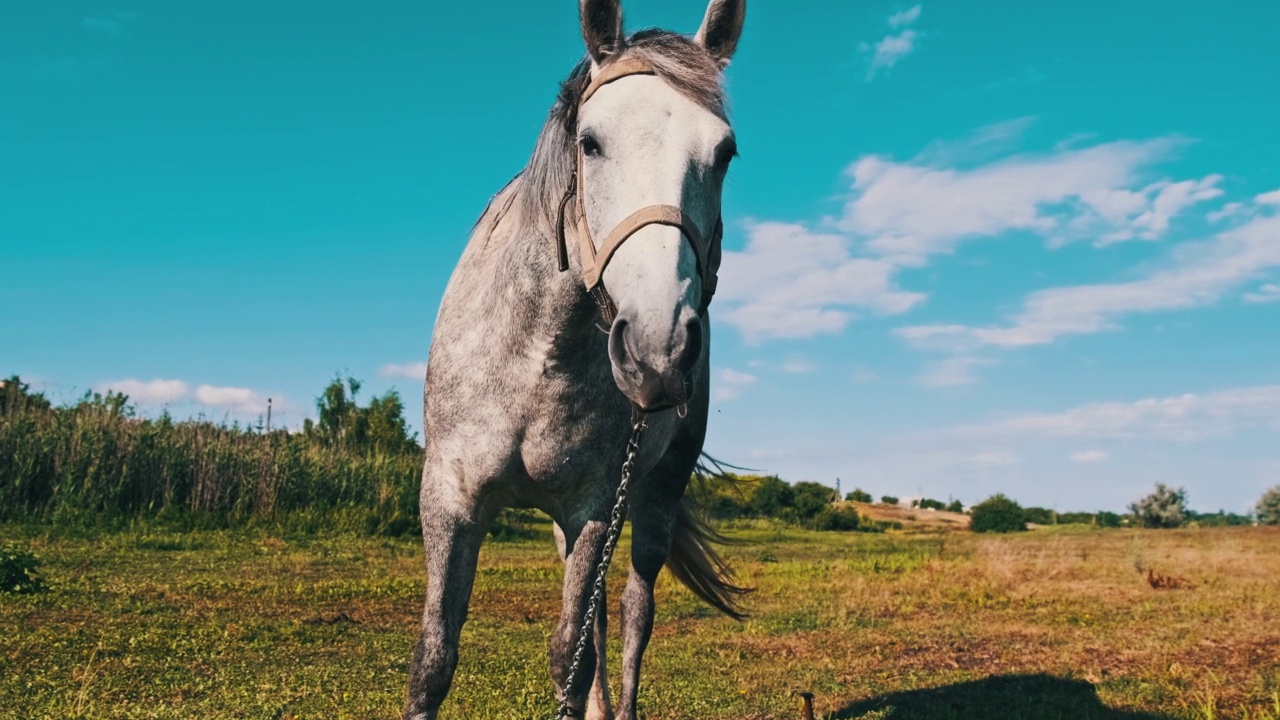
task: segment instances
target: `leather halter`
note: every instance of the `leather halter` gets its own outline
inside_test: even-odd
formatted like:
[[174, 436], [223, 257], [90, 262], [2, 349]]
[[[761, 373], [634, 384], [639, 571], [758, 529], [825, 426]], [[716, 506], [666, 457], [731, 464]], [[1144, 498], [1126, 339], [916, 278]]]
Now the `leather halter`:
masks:
[[[578, 142], [576, 164], [572, 178], [559, 207], [557, 230], [559, 270], [563, 272], [569, 269], [567, 242], [565, 234], [566, 208], [570, 200], [576, 195], [576, 230], [584, 283], [606, 323], [612, 323], [616, 314], [616, 306], [603, 284], [604, 270], [620, 246], [645, 226], [657, 224], [678, 228], [694, 250], [698, 272], [702, 280], [702, 295], [699, 314], [707, 310], [715, 291], [721, 254], [722, 220], [718, 216], [710, 238], [705, 238], [693, 221], [678, 206], [662, 204], [646, 206], [630, 214], [609, 232], [598, 249], [594, 243], [585, 211], [584, 190], [584, 151]], [[578, 102], [578, 116], [583, 105], [604, 85], [627, 76], [656, 74], [654, 68], [640, 57], [625, 57], [602, 68], [586, 87]]]

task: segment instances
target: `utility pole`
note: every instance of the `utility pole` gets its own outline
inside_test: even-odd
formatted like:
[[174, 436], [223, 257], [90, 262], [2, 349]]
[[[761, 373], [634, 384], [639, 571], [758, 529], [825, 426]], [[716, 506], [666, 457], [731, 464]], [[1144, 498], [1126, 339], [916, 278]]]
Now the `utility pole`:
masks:
[[271, 429], [272, 398], [268, 398], [267, 416], [266, 423], [266, 431], [269, 436]]
[[837, 501], [843, 500], [843, 495], [841, 489], [841, 480], [838, 476], [836, 479], [836, 497]]

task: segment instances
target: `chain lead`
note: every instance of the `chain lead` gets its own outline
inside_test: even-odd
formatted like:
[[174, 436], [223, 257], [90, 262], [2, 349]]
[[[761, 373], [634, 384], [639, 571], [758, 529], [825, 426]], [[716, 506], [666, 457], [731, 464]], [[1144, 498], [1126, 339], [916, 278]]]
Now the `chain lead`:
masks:
[[564, 720], [570, 716], [569, 695], [581, 668], [581, 661], [591, 641], [595, 618], [600, 611], [605, 590], [607, 573], [626, 518], [628, 489], [635, 460], [639, 450], [641, 436], [645, 427], [645, 413], [638, 408], [633, 408], [632, 431], [627, 447], [626, 457], [621, 470], [621, 478], [611, 516], [605, 544], [596, 572], [590, 599], [577, 640], [572, 660], [565, 680], [563, 693], [556, 714], [556, 720]]

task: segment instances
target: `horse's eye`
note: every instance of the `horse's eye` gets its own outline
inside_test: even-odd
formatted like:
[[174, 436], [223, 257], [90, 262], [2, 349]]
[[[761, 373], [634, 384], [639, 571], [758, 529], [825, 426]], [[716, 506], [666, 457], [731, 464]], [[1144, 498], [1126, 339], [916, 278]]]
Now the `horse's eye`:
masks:
[[584, 134], [578, 139], [584, 154], [589, 157], [596, 157], [602, 154], [602, 149], [598, 141], [591, 134]]
[[737, 149], [736, 144], [732, 140], [723, 143], [717, 148], [715, 158], [715, 164], [717, 168], [723, 171], [727, 169], [733, 158], [737, 156]]

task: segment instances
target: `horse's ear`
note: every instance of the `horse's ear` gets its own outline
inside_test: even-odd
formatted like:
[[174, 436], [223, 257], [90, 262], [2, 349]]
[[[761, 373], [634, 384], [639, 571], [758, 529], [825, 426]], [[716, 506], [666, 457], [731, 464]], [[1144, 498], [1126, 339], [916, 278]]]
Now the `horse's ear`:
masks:
[[724, 66], [727, 65], [735, 50], [741, 34], [745, 18], [745, 8], [746, 0], [711, 0], [702, 24], [695, 37], [696, 42], [701, 45]]
[[594, 63], [601, 64], [611, 55], [620, 51], [623, 38], [623, 24], [620, 0], [580, 0], [580, 20], [584, 41], [589, 55]]

